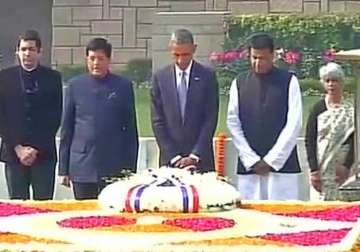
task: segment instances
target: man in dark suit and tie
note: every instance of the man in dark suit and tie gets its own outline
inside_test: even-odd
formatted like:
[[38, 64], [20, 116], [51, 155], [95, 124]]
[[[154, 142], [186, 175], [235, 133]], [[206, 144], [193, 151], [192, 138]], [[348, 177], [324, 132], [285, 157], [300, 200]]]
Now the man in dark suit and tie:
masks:
[[130, 81], [109, 71], [112, 46], [104, 38], [95, 38], [89, 42], [86, 48], [86, 56], [88, 73], [75, 77], [70, 82], [65, 97], [64, 113], [61, 130], [60, 154], [59, 175], [63, 176], [63, 184], [69, 186], [72, 181], [75, 199], [95, 199], [104, 185], [102, 182], [105, 177], [115, 177], [120, 175], [123, 168], [136, 172], [138, 148], [138, 138], [133, 87]]
[[49, 68], [39, 65], [41, 53], [41, 41], [38, 33], [30, 29], [19, 37], [16, 53], [20, 64], [0, 71], [0, 134], [2, 139], [1, 150], [1, 161], [5, 162], [5, 171], [9, 197], [13, 199], [30, 199], [30, 193], [29, 188], [31, 184], [33, 198], [37, 200], [53, 199], [55, 172], [57, 157], [55, 143], [55, 136], [60, 124], [62, 107], [62, 86], [61, 77], [59, 73]]
[[160, 165], [167, 165], [182, 168], [193, 165], [203, 172], [214, 170], [214, 160], [212, 139], [217, 125], [219, 100], [218, 93], [218, 84], [215, 72], [209, 68], [204, 66], [192, 59], [196, 49], [192, 33], [185, 29], [179, 29], [172, 34], [169, 45], [170, 54], [173, 59], [174, 63], [169, 65], [158, 71], [153, 75], [151, 94], [151, 100], [152, 104], [151, 109], [152, 125], [155, 136], [160, 149]]

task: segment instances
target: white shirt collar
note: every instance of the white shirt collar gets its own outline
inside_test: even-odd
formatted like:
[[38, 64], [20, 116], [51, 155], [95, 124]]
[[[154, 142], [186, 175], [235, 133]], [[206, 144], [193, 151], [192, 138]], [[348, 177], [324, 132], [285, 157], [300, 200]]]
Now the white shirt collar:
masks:
[[185, 70], [181, 70], [178, 66], [178, 65], [175, 64], [175, 67], [176, 75], [181, 77], [182, 73], [183, 72], [185, 71], [186, 72], [186, 76], [190, 76], [190, 73], [193, 62], [193, 60], [191, 60], [188, 66]]
[[193, 64], [193, 60], [192, 59], [188, 66], [185, 70], [181, 70], [178, 66], [178, 65], [175, 64], [176, 81], [178, 87], [178, 84], [179, 86], [181, 82], [182, 72], [186, 72], [186, 76], [187, 86], [188, 88], [189, 84], [190, 72]]
[[34, 66], [36, 67], [28, 68], [21, 64], [22, 69], [27, 72], [31, 72], [37, 68], [38, 66], [39, 65]]

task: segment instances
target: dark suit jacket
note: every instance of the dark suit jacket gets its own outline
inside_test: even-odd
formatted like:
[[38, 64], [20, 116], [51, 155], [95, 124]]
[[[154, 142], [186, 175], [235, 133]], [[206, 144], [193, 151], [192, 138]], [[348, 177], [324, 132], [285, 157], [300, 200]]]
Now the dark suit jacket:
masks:
[[[39, 150], [39, 160], [56, 160], [56, 155], [55, 136], [61, 121], [62, 103], [62, 85], [60, 73], [51, 69], [41, 66], [38, 67], [36, 77], [37, 75], [38, 90], [32, 100], [32, 104], [29, 104], [26, 100], [23, 84], [21, 80], [21, 66], [16, 66], [5, 69], [0, 72], [0, 133], [2, 138], [1, 153], [1, 161], [10, 162], [19, 162], [14, 150], [14, 147], [19, 144], [32, 146]], [[27, 115], [25, 111], [31, 111], [31, 118]], [[27, 125], [31, 119], [31, 128]]]
[[200, 158], [200, 167], [202, 171], [207, 171], [214, 170], [214, 160], [212, 140], [217, 124], [219, 100], [217, 79], [214, 71], [194, 61], [192, 67], [190, 74], [185, 113], [185, 121], [182, 123], [176, 86], [175, 65], [170, 65], [160, 70], [153, 75], [151, 98], [152, 105], [151, 109], [153, 130], [160, 149], [160, 165], [168, 165], [171, 159], [178, 155], [186, 156], [192, 153], [196, 155]]
[[98, 182], [101, 177], [119, 175], [120, 171], [125, 168], [136, 171], [138, 148], [138, 138], [136, 122], [136, 116], [132, 83], [124, 78], [110, 73], [103, 79], [97, 80], [88, 74], [81, 75], [71, 80], [66, 93], [64, 107], [64, 114], [61, 129], [59, 172], [60, 175], [69, 175], [72, 181], [79, 182]]

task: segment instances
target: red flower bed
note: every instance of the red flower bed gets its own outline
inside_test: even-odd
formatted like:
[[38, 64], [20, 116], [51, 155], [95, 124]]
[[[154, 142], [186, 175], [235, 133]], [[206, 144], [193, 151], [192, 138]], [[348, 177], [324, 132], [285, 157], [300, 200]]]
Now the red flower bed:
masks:
[[341, 242], [342, 238], [343, 239], [351, 229], [340, 229], [338, 230], [332, 230], [312, 231], [295, 233], [283, 234], [268, 234], [264, 236], [260, 236], [260, 238], [273, 241], [277, 241], [294, 244], [304, 246], [314, 246], [329, 245]]
[[318, 219], [325, 220], [344, 221], [351, 222], [356, 222], [359, 217], [360, 219], [360, 205], [352, 205], [354, 206], [344, 207], [340, 207], [323, 210], [313, 211], [302, 211], [295, 213], [278, 214], [281, 215], [295, 217], [305, 217]]
[[33, 214], [40, 213], [53, 212], [55, 211], [45, 209], [41, 209], [32, 207], [28, 207], [20, 205], [21, 204], [2, 203], [0, 201], [0, 217], [4, 217], [14, 215], [18, 215]]

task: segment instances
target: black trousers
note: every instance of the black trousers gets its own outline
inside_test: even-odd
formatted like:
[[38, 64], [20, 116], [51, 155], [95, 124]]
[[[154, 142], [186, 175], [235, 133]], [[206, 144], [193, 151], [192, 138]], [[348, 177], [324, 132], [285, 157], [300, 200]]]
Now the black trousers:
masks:
[[10, 199], [24, 199], [22, 200], [30, 199], [30, 186], [31, 184], [33, 199], [36, 200], [49, 200], [53, 199], [54, 189], [55, 176], [55, 172], [56, 160], [47, 160], [34, 165], [30, 167], [26, 167], [19, 164], [13, 163], [5, 163], [5, 172], [8, 191]]
[[74, 196], [76, 200], [80, 200], [97, 199], [98, 196], [101, 191], [106, 185], [106, 184], [102, 182], [96, 183], [90, 183], [76, 182], [72, 182], [74, 194]]

